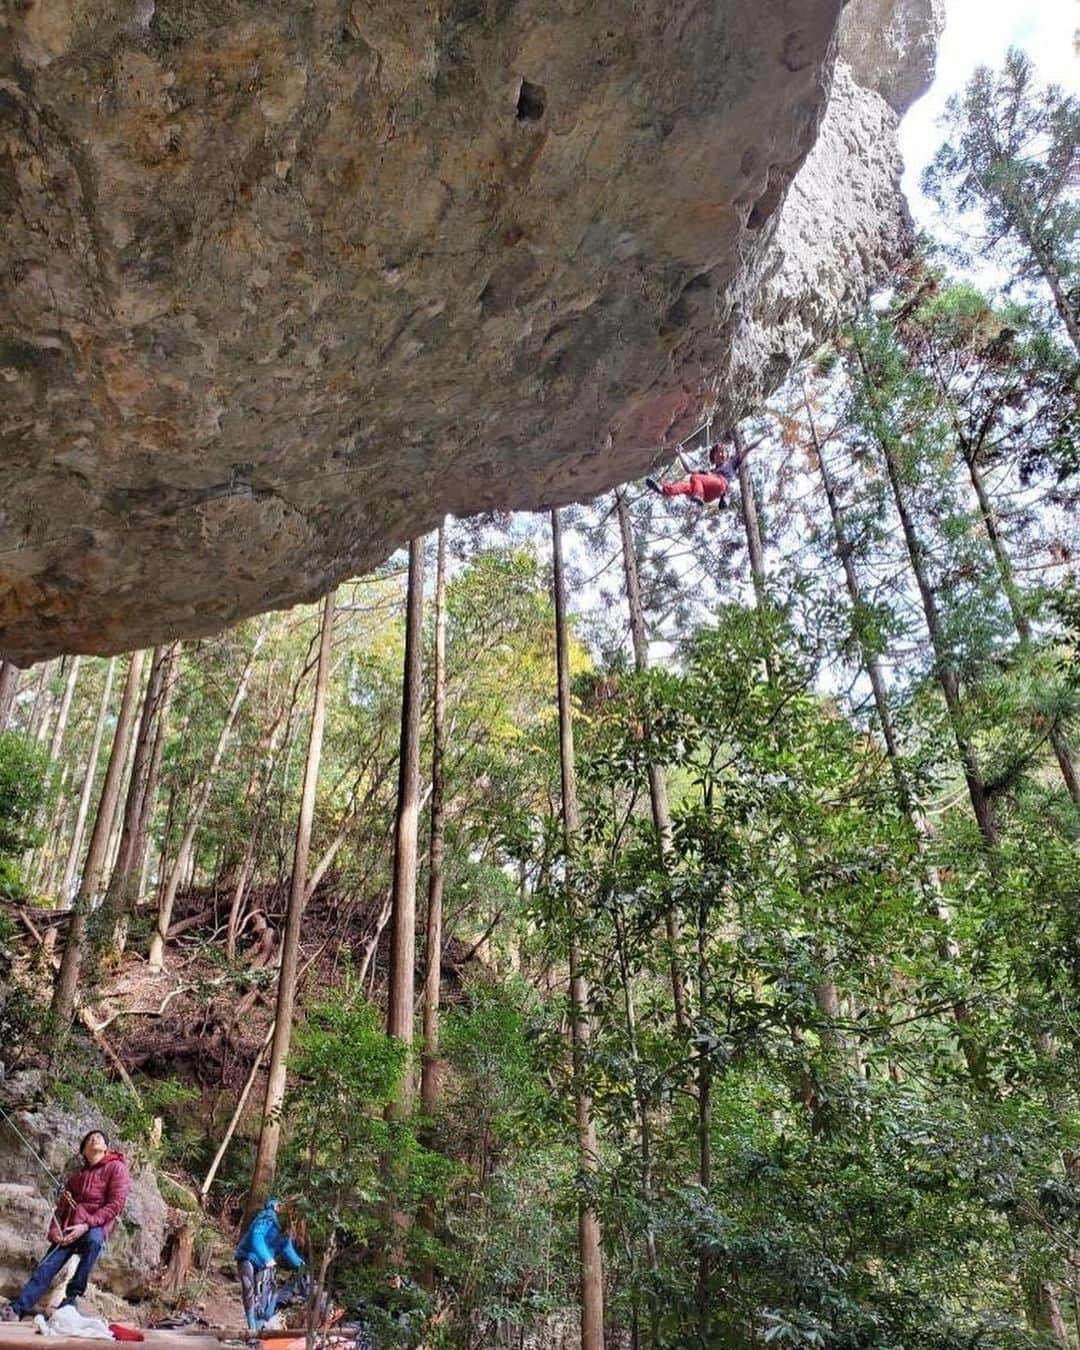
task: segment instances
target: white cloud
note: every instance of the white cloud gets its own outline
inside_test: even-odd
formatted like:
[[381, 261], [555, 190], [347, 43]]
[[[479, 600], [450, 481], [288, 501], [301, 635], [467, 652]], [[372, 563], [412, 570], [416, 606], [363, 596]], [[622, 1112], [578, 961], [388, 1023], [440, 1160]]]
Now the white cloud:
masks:
[[946, 24], [939, 50], [935, 80], [929, 92], [907, 113], [901, 128], [901, 144], [906, 166], [904, 186], [918, 225], [933, 229], [936, 211], [918, 189], [918, 177], [940, 142], [943, 133], [936, 123], [950, 94], [960, 91], [978, 65], [999, 66], [1010, 44], [1018, 46], [1028, 52], [1042, 82], [1077, 88], [1080, 69], [1073, 40], [1080, 23], [1080, 2], [1069, 0], [946, 0]]

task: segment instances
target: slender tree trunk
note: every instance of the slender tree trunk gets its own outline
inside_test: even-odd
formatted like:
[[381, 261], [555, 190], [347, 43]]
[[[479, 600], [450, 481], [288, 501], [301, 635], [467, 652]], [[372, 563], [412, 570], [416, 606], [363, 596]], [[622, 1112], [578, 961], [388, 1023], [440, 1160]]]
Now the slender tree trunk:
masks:
[[50, 765], [55, 765], [59, 759], [61, 749], [69, 718], [82, 657], [76, 654], [71, 660], [58, 714], [52, 730], [49, 748]]
[[83, 783], [79, 801], [71, 846], [61, 884], [60, 897], [61, 906], [66, 908], [70, 901], [75, 875], [78, 868], [90, 799], [92, 795], [115, 671], [116, 657], [109, 660], [104, 679], [103, 690], [93, 734], [91, 748], [85, 769]]
[[74, 1009], [82, 960], [85, 948], [88, 916], [101, 889], [102, 873], [120, 793], [122, 773], [126, 762], [134, 726], [144, 653], [138, 650], [131, 654], [105, 779], [79, 888], [73, 907], [62, 959], [53, 996], [50, 1017], [56, 1040], [56, 1050], [60, 1050], [65, 1042]]
[[[397, 809], [395, 832], [390, 966], [388, 1000], [388, 1034], [412, 1045], [415, 997], [415, 945], [418, 820], [419, 808], [421, 687], [422, 683], [422, 626], [424, 543], [422, 538], [410, 542], [406, 610]], [[405, 1071], [399, 1108], [407, 1114], [411, 1106], [413, 1087], [411, 1070]]]
[[[1032, 635], [1031, 625], [1024, 608], [1022, 596], [1017, 586], [1011, 560], [1002, 537], [996, 511], [985, 484], [974, 451], [966, 451], [964, 457], [1001, 582], [1022, 647], [1030, 646]], [[1080, 808], [1080, 774], [1068, 738], [1060, 726], [1054, 724], [1049, 731], [1050, 739], [1064, 783], [1075, 804]]]
[[905, 499], [893, 447], [883, 438], [878, 438], [899, 517], [911, 567], [920, 595], [929, 637], [935, 657], [935, 674], [943, 694], [954, 738], [961, 761], [976, 822], [987, 848], [998, 843], [998, 830], [992, 803], [986, 791], [980, 763], [963, 725], [964, 718], [957, 676], [947, 649], [937, 601], [926, 566], [925, 551]]
[[[626, 589], [636, 670], [640, 673], [648, 669], [648, 648], [633, 531], [624, 491], [620, 488], [615, 495], [622, 545]], [[665, 872], [669, 870], [672, 848], [672, 829], [666, 778], [663, 768], [654, 760], [651, 724], [647, 721], [644, 729], [648, 751], [648, 773], [652, 814], [658, 842], [660, 866]], [[665, 916], [666, 933], [670, 952], [669, 960], [675, 1022], [679, 1031], [685, 1033], [689, 1027], [686, 986], [680, 957], [681, 939], [678, 913], [670, 909]]]
[[241, 862], [231, 900], [227, 925], [226, 950], [229, 960], [236, 960], [237, 944], [242, 925], [243, 907], [246, 894], [257, 868], [259, 843], [264, 835], [268, 814], [268, 794], [282, 754], [282, 737], [287, 743], [292, 734], [293, 719], [296, 714], [299, 689], [304, 673], [302, 669], [292, 683], [287, 703], [283, 703], [275, 715], [275, 719], [265, 738], [262, 763], [253, 773], [249, 785], [251, 800], [258, 799], [244, 855]]
[[260, 1070], [265, 1056], [270, 1047], [276, 1028], [276, 1020], [270, 1026], [256, 1054], [244, 1084], [238, 1097], [230, 1121], [199, 1190], [200, 1199], [205, 1202], [218, 1170], [241, 1118], [250, 1093]]
[[42, 845], [36, 851], [31, 874], [31, 881], [34, 885], [44, 874], [47, 858], [50, 852], [55, 831], [63, 812], [64, 802], [61, 778], [60, 753], [69, 717], [82, 657], [76, 655], [71, 659], [59, 708], [50, 738], [48, 779], [50, 790], [56, 789], [56, 804], [45, 833]]
[[[991, 849], [998, 841], [998, 830], [993, 805], [987, 792], [977, 754], [966, 733], [958, 678], [945, 643], [944, 632], [936, 597], [926, 565], [926, 551], [916, 528], [904, 494], [895, 448], [887, 434], [880, 430], [876, 434], [903, 534], [910, 564], [920, 596], [928, 633], [935, 658], [934, 673], [942, 692], [978, 828], [986, 846]], [[871, 375], [861, 348], [856, 348], [868, 401], [876, 411], [877, 401]]]
[[144, 894], [146, 887], [145, 881], [151, 826], [156, 805], [164, 747], [167, 737], [171, 708], [178, 681], [181, 644], [176, 641], [167, 649], [163, 674], [161, 693], [154, 731], [152, 748], [136, 826], [131, 867], [131, 880], [136, 899]]
[[1037, 227], [1033, 223], [1023, 202], [1000, 197], [1002, 204], [1013, 227], [1030, 250], [1038, 269], [1050, 291], [1056, 311], [1061, 319], [1079, 356], [1080, 354], [1080, 320], [1065, 282], [1043, 243], [1039, 239]]
[[738, 469], [740, 489], [740, 502], [751, 567], [752, 578], [757, 608], [764, 609], [767, 603], [766, 579], [764, 553], [755, 494], [746, 456], [746, 446], [740, 431], [736, 426], [733, 430], [733, 441], [739, 458]]
[[[423, 988], [421, 1094], [422, 1112], [429, 1122], [435, 1116], [440, 1092], [439, 1020], [441, 985], [445, 836], [444, 791], [445, 787], [446, 639], [446, 530], [445, 522], [438, 529], [434, 627], [434, 654], [432, 674], [432, 759], [428, 887], [425, 942], [425, 976]], [[428, 1231], [435, 1231], [434, 1203], [428, 1196], [422, 1205], [420, 1221]], [[429, 1292], [434, 1289], [435, 1275], [433, 1264], [427, 1260], [421, 1272], [421, 1283]]]
[[27, 736], [38, 745], [44, 740], [47, 730], [50, 708], [53, 701], [50, 685], [53, 662], [46, 661], [41, 664], [32, 701], [27, 729]]
[[56, 877], [62, 843], [65, 836], [69, 804], [67, 790], [70, 777], [70, 764], [64, 763], [61, 768], [56, 790], [56, 801], [46, 831], [35, 874], [31, 878], [31, 884], [44, 895], [55, 897]]
[[[551, 515], [554, 576], [557, 672], [564, 849], [567, 868], [570, 872], [580, 826], [577, 796], [570, 697], [569, 648], [560, 514], [556, 508]], [[569, 943], [571, 1022], [579, 1167], [587, 1185], [591, 1184], [598, 1171], [597, 1141], [591, 1098], [585, 1086], [585, 1068], [590, 1032], [587, 983], [582, 970], [575, 913], [571, 913]], [[579, 1204], [579, 1246], [581, 1277], [581, 1350], [604, 1350], [604, 1309], [603, 1264], [599, 1216], [584, 1195]]]
[[[859, 619], [864, 603], [854, 559], [854, 544], [848, 535], [834, 480], [826, 462], [806, 392], [804, 387], [804, 404], [813, 446], [829, 507], [836, 552], [842, 563], [847, 589], [855, 617], [856, 633], [864, 668], [870, 681], [876, 711], [901, 809], [908, 818], [920, 857], [925, 855], [930, 826], [914, 797], [901, 755], [899, 741], [888, 700], [884, 674], [877, 656], [862, 636]], [[930, 910], [944, 927], [937, 947], [942, 960], [948, 964], [955, 963], [960, 950], [949, 931], [951, 915], [943, 896], [937, 871], [924, 856], [926, 896]], [[985, 1086], [986, 1070], [986, 1050], [972, 1034], [972, 1016], [967, 1002], [957, 998], [952, 1006], [960, 1046], [973, 1080]]]
[[120, 848], [124, 813], [120, 806], [126, 799], [133, 764], [140, 702], [142, 690], [141, 686], [135, 693], [136, 704], [131, 734], [128, 738], [125, 757], [118, 785], [116, 809], [114, 809], [112, 827], [107, 848], [105, 865], [101, 871], [102, 891], [102, 903], [107, 881], [111, 879]]
[[615, 931], [629, 1052], [634, 1074], [634, 1093], [638, 1119], [641, 1200], [644, 1212], [644, 1239], [651, 1283], [647, 1297], [649, 1311], [651, 1345], [658, 1346], [660, 1333], [657, 1293], [659, 1287], [660, 1271], [653, 1220], [653, 1203], [654, 1199], [651, 1122], [642, 1061], [638, 1041], [636, 1008], [621, 912], [616, 908], [613, 918]]
[[204, 811], [208, 803], [215, 780], [238, 715], [245, 698], [256, 660], [267, 632], [265, 624], [258, 633], [237, 685], [210, 764], [200, 785], [194, 793], [178, 850], [160, 893], [155, 931], [150, 943], [149, 964], [151, 970], [159, 971], [163, 968], [166, 938], [176, 897], [182, 881], [194, 863], [194, 841]]
[[[703, 1197], [707, 1200], [711, 1190], [712, 1176], [711, 1137], [712, 1085], [712, 1059], [704, 1037], [697, 1056], [697, 1107], [698, 1179]], [[701, 898], [697, 921], [697, 999], [702, 1018], [708, 1005], [709, 968], [707, 948], [708, 900]], [[710, 1344], [711, 1301], [709, 1295], [712, 1262], [706, 1250], [699, 1258], [697, 1299], [698, 1303], [698, 1331], [702, 1346]]]
[[804, 404], [815, 454], [830, 513], [836, 554], [842, 565], [847, 590], [852, 606], [854, 627], [864, 667], [870, 683], [879, 724], [886, 746], [887, 755], [904, 808], [911, 806], [908, 784], [901, 770], [899, 744], [888, 700], [885, 678], [878, 656], [867, 643], [863, 635], [861, 621], [864, 604], [853, 557], [854, 544], [848, 537], [834, 482], [819, 441], [808, 398], [804, 389]]
[[20, 671], [11, 661], [0, 661], [0, 733], [7, 730], [19, 681]]
[[423, 996], [423, 1041], [421, 1098], [423, 1113], [429, 1120], [436, 1110], [439, 1092], [439, 1010], [440, 1004], [445, 840], [444, 779], [446, 690], [446, 533], [444, 524], [438, 529], [434, 627], [432, 750], [432, 775], [428, 891], [425, 943], [425, 976]]
[[316, 680], [295, 845], [286, 922], [282, 941], [273, 1039], [270, 1052], [262, 1123], [245, 1217], [250, 1218], [266, 1199], [274, 1176], [281, 1131], [281, 1107], [285, 1097], [287, 1057], [289, 1051], [295, 1003], [300, 936], [318, 776], [324, 730], [334, 616], [334, 591], [324, 601]]
[[159, 645], [153, 649], [149, 674], [140, 714], [121, 828], [119, 846], [103, 904], [104, 927], [111, 930], [111, 941], [114, 949], [122, 949], [124, 939], [118, 929], [130, 911], [133, 900], [133, 875], [139, 824], [142, 816], [152, 754], [154, 723], [162, 700], [167, 661], [167, 649]]

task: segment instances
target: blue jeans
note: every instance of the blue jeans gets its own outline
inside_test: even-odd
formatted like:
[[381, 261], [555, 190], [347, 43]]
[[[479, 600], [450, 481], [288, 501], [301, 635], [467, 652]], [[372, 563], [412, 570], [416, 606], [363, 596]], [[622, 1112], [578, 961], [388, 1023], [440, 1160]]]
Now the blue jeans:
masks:
[[53, 1245], [39, 1264], [11, 1306], [20, 1317], [26, 1316], [48, 1289], [56, 1275], [74, 1254], [79, 1257], [75, 1272], [66, 1286], [64, 1302], [69, 1304], [85, 1293], [91, 1271], [99, 1256], [105, 1243], [104, 1228], [93, 1227], [76, 1242], [66, 1246]]

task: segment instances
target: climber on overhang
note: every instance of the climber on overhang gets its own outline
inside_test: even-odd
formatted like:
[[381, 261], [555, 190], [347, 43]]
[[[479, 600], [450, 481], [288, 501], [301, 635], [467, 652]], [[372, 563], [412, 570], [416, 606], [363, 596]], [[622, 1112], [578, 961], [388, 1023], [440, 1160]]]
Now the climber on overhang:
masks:
[[720, 509], [727, 507], [730, 487], [737, 474], [739, 465], [746, 451], [737, 452], [718, 442], [709, 449], [710, 470], [705, 472], [690, 472], [686, 479], [670, 483], [662, 483], [654, 477], [646, 477], [645, 482], [650, 489], [666, 497], [685, 496], [700, 506], [716, 502]]

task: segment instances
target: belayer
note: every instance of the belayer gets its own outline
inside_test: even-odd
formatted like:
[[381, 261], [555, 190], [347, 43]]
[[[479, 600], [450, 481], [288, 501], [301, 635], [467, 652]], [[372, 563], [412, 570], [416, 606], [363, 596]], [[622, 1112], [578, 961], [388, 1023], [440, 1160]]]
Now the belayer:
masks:
[[284, 1205], [280, 1200], [271, 1197], [247, 1227], [234, 1253], [236, 1260], [247, 1327], [251, 1331], [260, 1331], [274, 1314], [276, 1302], [273, 1290], [274, 1272], [278, 1259], [294, 1270], [302, 1267], [305, 1262], [294, 1246], [281, 1220]]
[[49, 1249], [15, 1299], [0, 1312], [0, 1319], [13, 1322], [29, 1315], [61, 1270], [74, 1255], [79, 1263], [67, 1285], [61, 1306], [75, 1306], [76, 1299], [85, 1294], [90, 1274], [125, 1204], [130, 1187], [130, 1175], [122, 1152], [109, 1149], [107, 1137], [101, 1130], [92, 1130], [83, 1139], [79, 1149], [82, 1166], [69, 1177], [61, 1192], [48, 1229]]
[[716, 502], [719, 508], [727, 508], [730, 487], [737, 474], [742, 455], [728, 450], [718, 442], [710, 448], [709, 457], [711, 468], [707, 473], [691, 472], [686, 479], [670, 483], [662, 483], [653, 477], [646, 478], [645, 483], [650, 489], [666, 497], [685, 496], [700, 506]]

